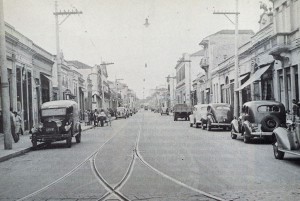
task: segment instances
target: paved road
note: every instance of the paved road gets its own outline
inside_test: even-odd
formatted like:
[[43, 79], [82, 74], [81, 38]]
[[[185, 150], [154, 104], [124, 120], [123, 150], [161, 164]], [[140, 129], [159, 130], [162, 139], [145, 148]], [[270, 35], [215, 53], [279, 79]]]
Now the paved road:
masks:
[[178, 121], [174, 122], [171, 116], [162, 116], [156, 113], [144, 111], [139, 113], [128, 119], [122, 119], [114, 121], [112, 127], [97, 128], [86, 131], [82, 137], [82, 143], [78, 144], [73, 141], [72, 149], [65, 148], [65, 143], [56, 143], [48, 148], [44, 148], [10, 160], [0, 163], [0, 200], [119, 200], [240, 200], [299, 200], [300, 194], [300, 159], [287, 155], [283, 161], [274, 160], [271, 145], [256, 141], [251, 144], [245, 144], [240, 140], [231, 140], [229, 132], [219, 131], [207, 131], [190, 127], [187, 121]]

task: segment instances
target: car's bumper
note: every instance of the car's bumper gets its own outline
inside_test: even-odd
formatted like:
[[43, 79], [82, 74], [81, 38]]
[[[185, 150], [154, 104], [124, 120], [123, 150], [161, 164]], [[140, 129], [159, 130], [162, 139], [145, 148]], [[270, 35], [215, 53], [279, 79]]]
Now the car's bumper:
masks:
[[227, 127], [232, 125], [229, 123], [211, 123], [211, 126], [214, 127]]
[[34, 139], [38, 141], [55, 141], [67, 139], [69, 136], [70, 138], [70, 134], [33, 134], [30, 138], [30, 139]]
[[268, 136], [272, 136], [273, 132], [267, 132], [257, 131], [255, 132], [251, 132], [251, 136], [254, 137], [259, 137]]

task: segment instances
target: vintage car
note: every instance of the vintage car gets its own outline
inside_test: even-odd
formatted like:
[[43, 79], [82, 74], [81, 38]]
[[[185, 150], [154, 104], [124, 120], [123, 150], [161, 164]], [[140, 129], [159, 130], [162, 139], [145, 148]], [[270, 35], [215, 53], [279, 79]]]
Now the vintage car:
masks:
[[48, 145], [56, 141], [66, 140], [66, 145], [69, 149], [72, 145], [72, 137], [75, 136], [76, 142], [79, 143], [81, 142], [81, 123], [80, 125], [78, 106], [76, 102], [69, 100], [61, 100], [57, 101], [52, 101], [44, 103], [41, 107], [41, 120], [40, 124], [32, 129], [31, 142], [32, 140], [32, 147], [35, 149], [37, 146], [37, 142], [46, 142]]
[[125, 118], [126, 119], [128, 114], [127, 113], [127, 109], [124, 107], [117, 107], [116, 118], [116, 119], [121, 118]]
[[193, 107], [193, 112], [190, 116], [190, 127], [193, 127], [194, 124], [196, 128], [202, 127], [203, 129], [206, 127], [202, 126], [207, 123], [207, 108], [208, 104], [198, 104]]
[[169, 111], [168, 107], [164, 106], [165, 107], [161, 107], [160, 112], [162, 116], [164, 114], [169, 115]]
[[284, 158], [285, 153], [287, 153], [295, 155], [300, 156], [300, 143], [299, 145], [300, 139], [300, 124], [299, 120], [291, 124], [288, 124], [287, 128], [285, 127], [278, 127], [273, 130], [273, 135], [274, 133], [275, 137], [273, 144], [273, 150], [275, 158], [280, 160]]
[[285, 108], [283, 104], [275, 101], [262, 100], [260, 101], [254, 101], [246, 102], [242, 107], [242, 115], [237, 119], [235, 118], [231, 123], [231, 138], [235, 140], [239, 134], [243, 137], [245, 143], [249, 143], [251, 139], [256, 137], [263, 138], [268, 141], [272, 141], [274, 137], [273, 132], [274, 129], [280, 126], [286, 126], [286, 117]]
[[185, 120], [189, 120], [189, 116], [192, 112], [191, 106], [190, 108], [187, 104], [183, 103], [184, 104], [177, 104], [173, 107], [173, 111], [174, 121], [177, 121], [179, 117], [180, 118], [184, 118]]
[[[221, 128], [224, 130], [230, 130], [231, 124], [232, 119], [233, 121], [233, 113], [231, 105], [226, 103], [212, 103], [207, 106], [207, 117], [206, 126], [205, 126], [209, 132], [212, 128]], [[203, 121], [203, 125], [204, 127], [204, 123]]]

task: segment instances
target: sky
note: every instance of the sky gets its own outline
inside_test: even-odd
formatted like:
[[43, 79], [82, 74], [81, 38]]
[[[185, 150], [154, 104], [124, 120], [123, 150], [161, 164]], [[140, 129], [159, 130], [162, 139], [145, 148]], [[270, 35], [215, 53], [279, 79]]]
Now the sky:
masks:
[[[176, 74], [175, 65], [183, 53], [193, 53], [200, 50], [199, 42], [207, 36], [223, 29], [234, 29], [234, 25], [223, 15], [214, 15], [213, 11], [235, 11], [235, 0], [58, 0], [58, 10], [66, 10], [77, 9], [84, 13], [80, 15], [72, 15], [60, 25], [60, 46], [66, 60], [77, 60], [89, 65], [93, 66], [102, 62], [111, 62], [115, 64], [107, 66], [109, 80], [121, 79], [142, 98], [143, 90], [143, 79], [145, 76], [145, 95], [156, 86], [166, 86], [166, 76]], [[5, 21], [14, 27], [18, 31], [30, 39], [35, 43], [52, 54], [56, 54], [55, 25], [54, 8], [55, 0], [4, 0], [4, 15]], [[269, 0], [239, 0], [239, 29], [250, 29], [257, 33], [259, 27], [258, 23], [261, 12], [259, 2], [262, 1], [270, 5]], [[145, 18], [149, 19], [150, 26], [144, 27]], [[65, 17], [59, 17], [61, 22]], [[233, 14], [230, 18], [234, 20]], [[147, 62], [147, 68], [144, 67]]]

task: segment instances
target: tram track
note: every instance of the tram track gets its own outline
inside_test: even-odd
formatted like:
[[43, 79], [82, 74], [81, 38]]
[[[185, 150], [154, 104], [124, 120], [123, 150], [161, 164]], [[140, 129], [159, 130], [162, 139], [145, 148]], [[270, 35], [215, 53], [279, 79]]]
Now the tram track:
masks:
[[130, 201], [130, 199], [120, 192], [122, 188], [126, 183], [132, 174], [137, 158], [145, 167], [154, 172], [158, 175], [174, 183], [206, 197], [212, 199], [219, 201], [226, 201], [221, 198], [205, 192], [188, 185], [180, 181], [175, 178], [170, 176], [154, 167], [143, 158], [139, 149], [139, 143], [141, 135], [143, 129], [144, 117], [144, 113], [142, 119], [139, 126], [131, 159], [130, 163], [127, 169], [125, 174], [120, 181], [116, 184], [114, 186], [108, 183], [106, 179], [100, 173], [97, 168], [96, 161], [97, 156], [108, 143], [113, 139], [120, 134], [120, 130], [124, 127], [122, 127], [113, 135], [107, 140], [96, 150], [75, 167], [64, 175], [47, 185], [37, 190], [32, 193], [17, 200], [18, 201], [22, 201], [37, 195], [48, 189], [58, 183], [62, 181], [73, 174], [81, 167], [85, 164], [89, 162], [90, 164], [91, 170], [99, 183], [104, 187], [107, 192], [101, 197], [97, 201], [103, 201], [108, 199], [114, 196], [123, 201]]
[[23, 197], [16, 200], [17, 201], [23, 201], [39, 194], [43, 192], [56, 184], [57, 184], [62, 181], [68, 177], [72, 175], [81, 167], [88, 162], [97, 154], [103, 149], [103, 147], [119, 134], [123, 127], [121, 127], [121, 128], [117, 130], [117, 132], [113, 135], [106, 141], [96, 150], [82, 161], [81, 163], [76, 166], [71, 170], [62, 176], [58, 178], [49, 184], [27, 195]]

